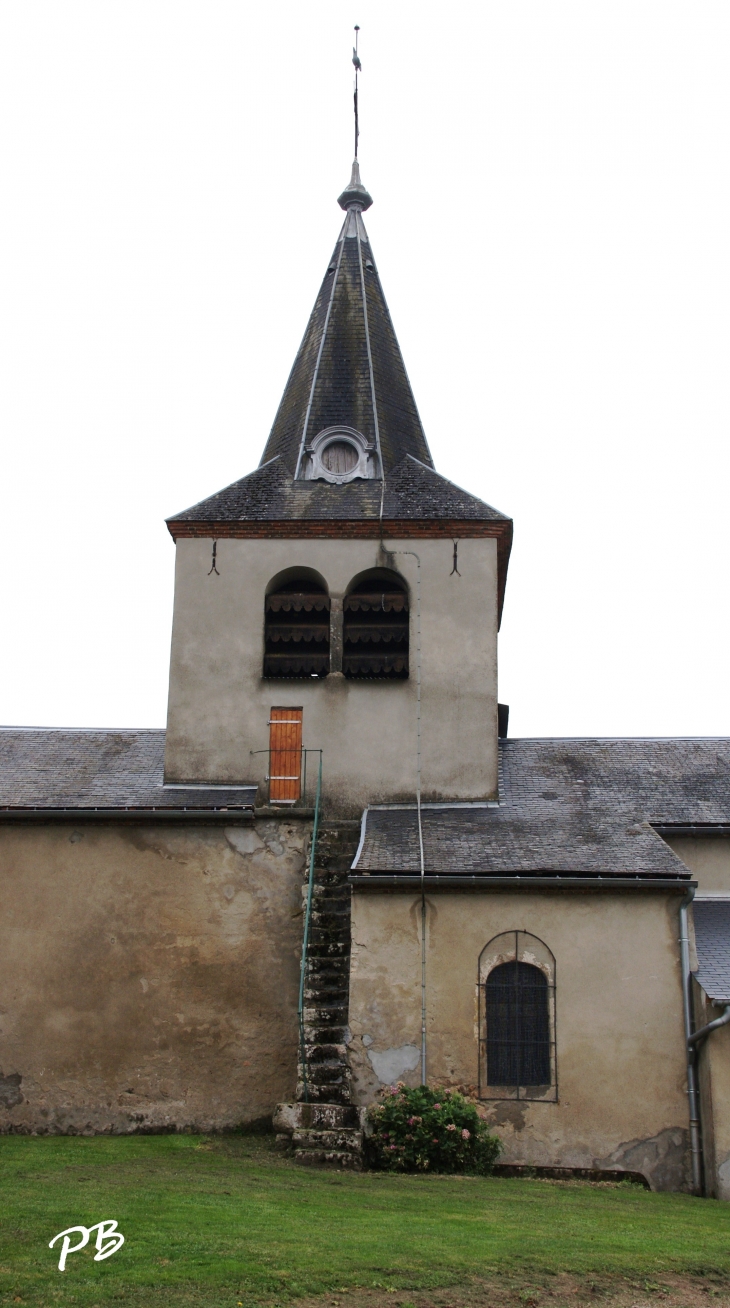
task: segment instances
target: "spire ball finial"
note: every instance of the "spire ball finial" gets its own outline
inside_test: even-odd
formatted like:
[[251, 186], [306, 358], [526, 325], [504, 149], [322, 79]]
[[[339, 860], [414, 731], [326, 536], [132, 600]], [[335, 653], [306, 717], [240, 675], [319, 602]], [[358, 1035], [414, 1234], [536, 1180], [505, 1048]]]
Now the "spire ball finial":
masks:
[[360, 173], [358, 159], [353, 161], [350, 183], [338, 198], [338, 203], [343, 210], [347, 210], [356, 206], [361, 212], [367, 210], [373, 203], [372, 197], [362, 183], [360, 177]]

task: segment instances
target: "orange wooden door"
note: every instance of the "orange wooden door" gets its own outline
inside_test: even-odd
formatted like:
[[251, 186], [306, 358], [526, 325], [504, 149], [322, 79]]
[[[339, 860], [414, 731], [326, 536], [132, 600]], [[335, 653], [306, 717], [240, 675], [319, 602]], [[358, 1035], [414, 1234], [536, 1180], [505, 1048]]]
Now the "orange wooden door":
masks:
[[303, 708], [273, 707], [270, 712], [270, 737], [269, 796], [270, 802], [292, 804], [299, 800], [301, 791], [302, 752], [302, 726]]

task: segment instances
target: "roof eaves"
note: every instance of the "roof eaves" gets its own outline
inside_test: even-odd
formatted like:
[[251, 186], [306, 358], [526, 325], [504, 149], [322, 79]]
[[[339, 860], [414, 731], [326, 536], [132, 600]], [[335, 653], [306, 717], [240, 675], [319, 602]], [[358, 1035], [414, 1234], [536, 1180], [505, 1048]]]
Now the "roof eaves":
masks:
[[437, 471], [434, 467], [425, 463], [409, 452], [405, 457], [432, 475], [453, 488], [471, 500], [483, 505], [487, 508], [501, 520], [512, 523], [513, 519], [508, 515], [504, 514], [482, 499]]

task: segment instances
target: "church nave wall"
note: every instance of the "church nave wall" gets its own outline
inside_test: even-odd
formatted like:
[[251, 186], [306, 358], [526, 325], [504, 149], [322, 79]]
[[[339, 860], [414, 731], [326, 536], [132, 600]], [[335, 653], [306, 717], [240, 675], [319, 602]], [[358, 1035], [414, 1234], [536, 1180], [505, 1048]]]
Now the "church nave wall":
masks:
[[232, 826], [159, 824], [0, 825], [0, 883], [4, 905], [0, 927], [0, 1131], [83, 1133], [222, 1128], [270, 1116], [275, 1102], [294, 1096], [297, 1055], [297, 1008], [302, 925], [301, 895], [309, 821], [260, 819]]
[[[620, 1169], [643, 1172], [655, 1189], [687, 1188], [687, 1105], [679, 955], [677, 941], [678, 895], [611, 890], [604, 893], [437, 892], [427, 896], [427, 1064], [429, 1081], [478, 1094], [480, 1006], [477, 982], [479, 955], [498, 933], [524, 931], [536, 937], [554, 954], [556, 983], [557, 1095], [543, 1090], [539, 1102], [513, 1098], [489, 1099], [482, 1068], [483, 1109], [504, 1143], [503, 1162], [547, 1166]], [[396, 892], [360, 892], [353, 894], [350, 1011], [350, 1054], [358, 1102], [371, 1102], [381, 1085], [400, 1079], [414, 1085], [420, 1082], [421, 957], [419, 896]]]

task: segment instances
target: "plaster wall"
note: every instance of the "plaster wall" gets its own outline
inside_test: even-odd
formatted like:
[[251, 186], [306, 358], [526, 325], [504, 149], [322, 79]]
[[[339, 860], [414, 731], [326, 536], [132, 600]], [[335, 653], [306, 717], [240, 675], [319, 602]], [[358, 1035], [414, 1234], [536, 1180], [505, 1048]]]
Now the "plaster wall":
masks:
[[[427, 897], [427, 1050], [429, 1082], [478, 1094], [478, 958], [485, 945], [498, 933], [520, 929], [540, 938], [555, 955], [558, 1102], [483, 1100], [484, 1113], [504, 1142], [503, 1162], [544, 1166], [640, 1170], [656, 1190], [688, 1188], [687, 1111], [680, 968], [677, 941], [678, 897], [655, 893], [438, 893]], [[410, 893], [357, 892], [353, 896], [350, 1014], [350, 1053], [358, 1103], [371, 1102], [381, 1085], [401, 1078], [410, 1085], [420, 1083], [420, 899]]]
[[693, 873], [698, 883], [697, 893], [701, 895], [715, 893], [730, 894], [730, 837], [701, 837], [671, 837], [667, 841], [671, 848]]
[[[217, 548], [218, 576], [211, 574], [211, 540], [185, 539], [178, 541], [165, 767], [167, 781], [257, 781], [265, 798], [266, 755], [250, 753], [268, 748], [268, 719], [271, 706], [303, 707], [303, 746], [324, 749], [324, 787], [330, 813], [356, 816], [367, 803], [412, 799], [416, 784], [416, 560], [395, 550], [414, 550], [421, 559], [422, 781], [424, 798], [494, 798], [497, 788], [497, 553], [494, 539], [467, 539], [459, 542], [459, 575], [452, 574], [453, 546], [450, 540], [389, 541], [386, 557], [373, 540], [221, 540]], [[266, 587], [278, 573], [293, 567], [311, 568], [325, 580], [333, 600], [340, 601], [359, 572], [389, 565], [403, 576], [410, 590], [410, 678], [406, 681], [348, 680], [339, 672], [322, 679], [262, 679]]]
[[110, 825], [0, 826], [0, 1131], [82, 1133], [225, 1128], [268, 1115], [277, 1101], [293, 1097], [296, 1082], [298, 985], [302, 922], [302, 882], [309, 823], [265, 820], [232, 826]]
[[[730, 1029], [725, 1027], [714, 1030], [702, 1046], [699, 1063], [700, 1075], [702, 1138], [706, 1191], [712, 1197], [723, 1200], [730, 1200]], [[696, 1029], [719, 1016], [722, 1010], [706, 1001], [699, 1004], [695, 1023]]]

